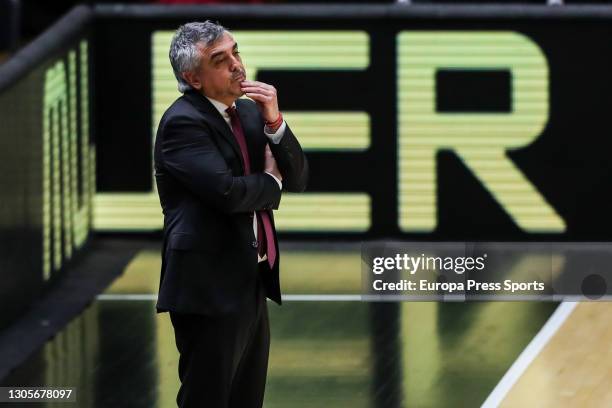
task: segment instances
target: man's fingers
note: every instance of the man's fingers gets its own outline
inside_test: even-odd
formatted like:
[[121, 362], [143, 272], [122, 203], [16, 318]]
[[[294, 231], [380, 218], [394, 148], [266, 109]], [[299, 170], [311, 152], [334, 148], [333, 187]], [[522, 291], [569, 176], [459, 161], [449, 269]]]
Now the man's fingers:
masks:
[[267, 88], [272, 88], [272, 86], [268, 84], [258, 81], [245, 80], [241, 83], [250, 86], [261, 86]]
[[242, 87], [242, 91], [245, 92], [257, 93], [266, 95], [271, 97], [275, 97], [276, 96], [276, 92], [272, 90], [266, 89], [261, 87], [247, 86], [246, 87]]
[[241, 89], [245, 92], [258, 93], [270, 96], [274, 95], [272, 93], [272, 92], [266, 89], [264, 89], [260, 87], [244, 87]]
[[263, 103], [264, 102], [268, 102], [273, 99], [272, 98], [272, 97], [265, 95], [257, 93], [247, 93], [249, 92], [245, 93], [246, 96], [252, 99]]
[[261, 86], [253, 85], [249, 85], [243, 84], [240, 86], [244, 89], [248, 89], [246, 88], [253, 89], [258, 89], [262, 91], [269, 92], [271, 93], [273, 91], [270, 88]]
[[244, 87], [259, 87], [273, 93], [277, 91], [276, 90], [274, 86], [262, 82], [256, 81], [246, 81], [246, 80], [241, 82], [241, 86]]
[[269, 96], [257, 93], [245, 93], [246, 96], [255, 100], [263, 102], [267, 102], [267, 101], [271, 100], [271, 96], [270, 98]]
[[272, 85], [261, 82], [259, 82], [258, 85], [265, 89], [269, 90], [270, 91], [275, 91], [275, 89]]

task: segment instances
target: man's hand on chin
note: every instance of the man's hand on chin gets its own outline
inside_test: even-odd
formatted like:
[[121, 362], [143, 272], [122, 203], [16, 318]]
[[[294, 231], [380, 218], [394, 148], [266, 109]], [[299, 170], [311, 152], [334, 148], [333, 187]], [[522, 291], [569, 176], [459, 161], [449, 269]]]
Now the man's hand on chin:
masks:
[[245, 95], [255, 101], [260, 110], [264, 120], [268, 123], [276, 122], [280, 114], [277, 98], [277, 91], [273, 86], [262, 82], [245, 80], [241, 82], [241, 88]]

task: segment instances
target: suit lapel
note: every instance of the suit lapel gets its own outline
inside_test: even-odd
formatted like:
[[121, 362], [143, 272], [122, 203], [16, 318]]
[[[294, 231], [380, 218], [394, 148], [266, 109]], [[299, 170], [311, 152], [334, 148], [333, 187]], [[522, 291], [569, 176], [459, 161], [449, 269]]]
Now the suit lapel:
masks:
[[[232, 147], [236, 155], [240, 158], [242, 157], [239, 146], [233, 133], [219, 112], [210, 102], [210, 101], [195, 91], [191, 90], [184, 93], [184, 96], [199, 110], [206, 115], [210, 122], [223, 136]], [[242, 160], [239, 161], [243, 171]]]

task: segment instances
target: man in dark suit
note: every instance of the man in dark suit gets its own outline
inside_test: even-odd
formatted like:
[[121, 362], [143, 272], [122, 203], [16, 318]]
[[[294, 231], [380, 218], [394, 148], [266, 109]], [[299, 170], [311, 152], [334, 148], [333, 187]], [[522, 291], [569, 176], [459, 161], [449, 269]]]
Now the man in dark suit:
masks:
[[[245, 408], [262, 406], [268, 362], [269, 330], [266, 296], [280, 304], [279, 255], [272, 210], [278, 208], [282, 190], [300, 192], [305, 189], [308, 171], [306, 158], [298, 142], [279, 111], [275, 87], [247, 79], [234, 37], [220, 25], [207, 22], [185, 24], [177, 30], [171, 44], [170, 59], [182, 96], [171, 105], [161, 119], [156, 138], [154, 156], [157, 187], [164, 216], [164, 238], [157, 312], [169, 311], [180, 356], [179, 365], [180, 388], [177, 398], [179, 407]], [[249, 99], [237, 99], [245, 94]]]

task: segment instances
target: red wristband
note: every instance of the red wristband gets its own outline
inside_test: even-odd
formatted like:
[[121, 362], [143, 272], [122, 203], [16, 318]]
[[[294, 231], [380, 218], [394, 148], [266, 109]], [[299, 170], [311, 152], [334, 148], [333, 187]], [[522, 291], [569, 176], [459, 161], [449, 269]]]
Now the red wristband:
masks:
[[279, 116], [274, 122], [270, 122], [266, 121], [264, 125], [275, 132], [281, 125], [283, 121], [282, 113], [279, 112]]

